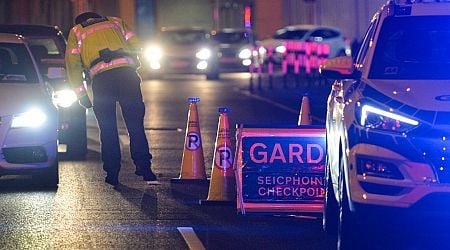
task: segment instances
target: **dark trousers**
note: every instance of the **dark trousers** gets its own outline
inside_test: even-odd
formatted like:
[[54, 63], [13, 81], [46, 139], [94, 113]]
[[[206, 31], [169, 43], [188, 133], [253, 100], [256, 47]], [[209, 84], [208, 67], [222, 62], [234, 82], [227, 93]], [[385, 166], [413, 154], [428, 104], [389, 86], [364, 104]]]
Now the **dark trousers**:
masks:
[[135, 166], [144, 169], [150, 168], [152, 155], [150, 153], [147, 139], [145, 134], [144, 123], [145, 108], [140, 87], [141, 79], [134, 69], [127, 67], [119, 67], [99, 74], [94, 77], [92, 82], [93, 98], [93, 108], [100, 130], [101, 152], [104, 170], [109, 173], [119, 173], [121, 165], [121, 152], [118, 133], [116, 114], [116, 101], [120, 104], [122, 112], [130, 138], [130, 146], [131, 156]]

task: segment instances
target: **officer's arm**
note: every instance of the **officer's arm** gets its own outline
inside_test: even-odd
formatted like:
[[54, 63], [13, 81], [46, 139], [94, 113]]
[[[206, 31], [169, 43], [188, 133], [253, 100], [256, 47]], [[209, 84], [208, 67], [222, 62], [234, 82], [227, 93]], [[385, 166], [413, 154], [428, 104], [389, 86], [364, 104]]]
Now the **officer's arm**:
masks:
[[65, 57], [65, 61], [68, 78], [70, 86], [75, 90], [79, 98], [87, 94], [83, 84], [83, 75], [82, 77], [83, 69], [83, 65], [81, 59], [81, 52], [77, 45], [77, 40], [75, 35], [72, 29], [69, 34], [66, 50]]

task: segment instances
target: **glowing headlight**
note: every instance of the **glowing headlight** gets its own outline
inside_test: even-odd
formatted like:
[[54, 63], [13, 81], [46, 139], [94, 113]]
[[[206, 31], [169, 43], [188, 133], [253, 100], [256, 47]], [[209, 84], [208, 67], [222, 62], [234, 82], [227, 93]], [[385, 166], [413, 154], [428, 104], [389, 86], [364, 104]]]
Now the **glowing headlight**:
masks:
[[209, 59], [211, 55], [211, 51], [210, 50], [206, 48], [204, 48], [200, 49], [196, 54], [196, 57], [199, 59], [204, 60]]
[[53, 100], [56, 105], [63, 108], [67, 108], [71, 106], [73, 103], [77, 101], [77, 97], [74, 91], [66, 89], [67, 90], [60, 90], [55, 92]]
[[149, 61], [158, 61], [162, 58], [163, 52], [161, 48], [156, 46], [149, 46], [151, 47], [147, 47], [144, 51], [144, 54], [145, 58]]
[[239, 54], [239, 56], [238, 54], [239, 58], [243, 59], [247, 59], [251, 57], [251, 53], [250, 49], [242, 49]]
[[12, 120], [11, 128], [30, 127], [38, 127], [42, 125], [47, 119], [47, 117], [45, 113], [38, 109], [32, 109], [27, 112], [19, 114], [14, 116]]
[[282, 45], [281, 46], [277, 46], [275, 49], [276, 52], [282, 54], [286, 52], [286, 47]]
[[362, 105], [361, 110], [360, 125], [369, 128], [385, 130], [400, 132], [404, 132], [413, 128], [419, 124], [418, 121], [405, 117], [404, 116], [387, 111], [368, 105]]

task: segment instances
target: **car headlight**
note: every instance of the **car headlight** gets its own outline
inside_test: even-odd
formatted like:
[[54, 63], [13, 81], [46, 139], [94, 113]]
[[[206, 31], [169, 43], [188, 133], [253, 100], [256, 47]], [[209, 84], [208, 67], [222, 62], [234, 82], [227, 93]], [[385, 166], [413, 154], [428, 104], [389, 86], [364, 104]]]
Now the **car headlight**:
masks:
[[398, 132], [405, 132], [417, 126], [420, 123], [417, 121], [395, 113], [381, 109], [375, 107], [370, 105], [365, 104], [360, 107], [361, 113], [359, 121], [361, 126], [368, 128], [384, 130]]
[[42, 110], [35, 108], [26, 112], [16, 115], [14, 115], [12, 121], [11, 128], [32, 127], [36, 128], [40, 126], [47, 120], [47, 116]]
[[54, 102], [58, 107], [67, 108], [77, 101], [77, 97], [76, 93], [72, 90], [66, 89], [63, 90], [55, 91], [53, 98]]
[[198, 59], [205, 60], [209, 59], [211, 56], [211, 50], [206, 48], [203, 48], [199, 50], [196, 54], [196, 56]]
[[250, 49], [246, 48], [244, 49], [242, 49], [239, 54], [239, 56], [238, 54], [239, 58], [243, 59], [247, 59], [251, 57], [251, 53]]
[[144, 55], [147, 60], [151, 62], [158, 61], [162, 58], [163, 54], [163, 52], [161, 48], [157, 46], [148, 46], [144, 51]]
[[276, 52], [282, 54], [286, 52], [286, 47], [283, 45], [279, 45], [281, 46], [277, 46], [275, 49]]

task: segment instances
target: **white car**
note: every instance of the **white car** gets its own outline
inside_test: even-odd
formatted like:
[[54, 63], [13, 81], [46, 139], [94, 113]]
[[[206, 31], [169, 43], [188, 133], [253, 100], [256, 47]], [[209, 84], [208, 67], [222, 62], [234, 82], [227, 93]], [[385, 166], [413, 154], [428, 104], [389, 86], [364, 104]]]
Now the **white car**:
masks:
[[56, 107], [52, 99], [52, 90], [39, 73], [38, 68], [23, 37], [18, 35], [0, 33], [0, 175], [12, 175], [31, 174], [32, 178], [46, 186], [56, 187], [59, 181], [58, 174], [57, 139], [57, 131], [58, 117]]
[[435, 213], [449, 216], [449, 209], [442, 203], [450, 197], [450, 38], [450, 2], [429, 1], [412, 3], [405, 0], [400, 2], [391, 1], [385, 5], [374, 16], [363, 41], [355, 62], [349, 57], [342, 57], [329, 60], [321, 68], [321, 74], [330, 78], [335, 78], [328, 100], [326, 123], [327, 157], [326, 176], [326, 195], [324, 209], [324, 230], [332, 232], [337, 230], [341, 245], [354, 244], [354, 240], [362, 234], [370, 235], [368, 226], [360, 229], [354, 226], [364, 226], [369, 218], [376, 221], [388, 220], [389, 216], [397, 214], [396, 221], [406, 213]]
[[270, 45], [274, 50], [274, 58], [275, 62], [281, 62], [283, 53], [285, 53], [286, 49], [284, 43], [288, 41], [301, 41], [308, 42], [325, 43], [330, 46], [329, 58], [333, 58], [339, 56], [351, 55], [351, 50], [350, 45], [346, 40], [345, 36], [342, 34], [341, 30], [335, 27], [303, 24], [296, 25], [290, 25], [276, 31], [276, 32], [272, 37], [261, 41], [261, 44], [267, 51]]

